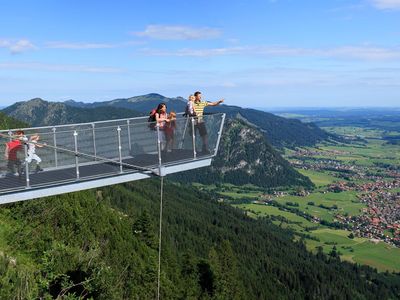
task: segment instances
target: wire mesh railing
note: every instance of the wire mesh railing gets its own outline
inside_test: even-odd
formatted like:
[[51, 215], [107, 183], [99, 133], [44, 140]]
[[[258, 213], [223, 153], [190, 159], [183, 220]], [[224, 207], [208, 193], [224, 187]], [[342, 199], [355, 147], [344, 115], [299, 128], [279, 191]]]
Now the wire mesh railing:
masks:
[[177, 118], [160, 126], [151, 126], [146, 117], [105, 121], [88, 123], [7, 130], [0, 131], [0, 152], [5, 154], [0, 156], [0, 194], [35, 188], [106, 177], [135, 172], [157, 172], [161, 167], [215, 156], [217, 152], [221, 135], [225, 114], [218, 114], [206, 115], [200, 120], [184, 117], [179, 113]]

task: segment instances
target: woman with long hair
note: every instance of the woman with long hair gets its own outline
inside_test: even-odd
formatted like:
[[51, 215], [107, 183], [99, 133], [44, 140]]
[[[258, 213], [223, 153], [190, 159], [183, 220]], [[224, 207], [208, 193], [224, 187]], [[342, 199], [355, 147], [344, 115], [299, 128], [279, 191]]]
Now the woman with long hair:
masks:
[[169, 123], [170, 121], [168, 118], [167, 111], [167, 107], [165, 103], [160, 103], [157, 108], [156, 111], [155, 118], [156, 116], [156, 123], [159, 129], [159, 138], [161, 146], [161, 151], [167, 150], [166, 149], [166, 138], [165, 131], [166, 123]]

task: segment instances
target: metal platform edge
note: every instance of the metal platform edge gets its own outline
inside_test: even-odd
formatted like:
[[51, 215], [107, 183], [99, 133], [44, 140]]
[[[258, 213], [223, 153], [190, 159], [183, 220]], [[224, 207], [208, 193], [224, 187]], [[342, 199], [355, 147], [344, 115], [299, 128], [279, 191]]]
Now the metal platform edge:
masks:
[[[0, 204], [3, 204], [35, 199], [45, 197], [58, 195], [67, 193], [74, 192], [106, 186], [149, 178], [155, 176], [150, 173], [146, 173], [136, 172], [138, 173], [120, 174], [104, 178], [85, 180], [72, 182], [61, 185], [37, 188], [33, 188], [8, 194], [0, 195]], [[158, 174], [161, 170], [161, 176], [165, 176], [169, 174], [180, 172], [203, 167], [210, 166], [213, 158], [209, 158], [173, 165], [163, 166], [154, 170]]]

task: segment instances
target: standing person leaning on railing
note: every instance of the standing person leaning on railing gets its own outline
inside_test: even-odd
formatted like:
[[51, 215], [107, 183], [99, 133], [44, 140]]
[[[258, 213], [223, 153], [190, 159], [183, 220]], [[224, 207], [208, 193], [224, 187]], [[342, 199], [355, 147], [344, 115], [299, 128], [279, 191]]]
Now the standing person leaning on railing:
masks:
[[200, 91], [196, 91], [194, 94], [195, 100], [194, 98], [193, 108], [196, 116], [195, 131], [196, 129], [199, 133], [202, 139], [202, 153], [205, 154], [209, 154], [210, 152], [208, 148], [208, 135], [206, 127], [203, 118], [204, 112], [204, 108], [207, 106], [216, 106], [224, 102], [224, 99], [219, 100], [214, 102], [202, 101], [202, 95]]

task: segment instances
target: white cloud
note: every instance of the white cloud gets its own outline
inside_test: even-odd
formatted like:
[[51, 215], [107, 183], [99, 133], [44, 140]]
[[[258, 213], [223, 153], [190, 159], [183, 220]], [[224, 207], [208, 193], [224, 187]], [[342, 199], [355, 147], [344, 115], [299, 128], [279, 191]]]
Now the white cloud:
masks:
[[67, 72], [90, 73], [121, 73], [125, 71], [119, 68], [105, 67], [92, 66], [82, 65], [75, 65], [53, 64], [48, 64], [36, 62], [14, 63], [9, 63], [0, 63], [0, 69], [27, 70], [39, 71], [62, 72]]
[[249, 47], [227, 47], [225, 48], [221, 48], [199, 49], [195, 49], [185, 48], [174, 51], [164, 50], [151, 49], [147, 48], [141, 49], [141, 52], [147, 55], [152, 56], [181, 56], [206, 57], [217, 56], [228, 55], [247, 54]]
[[390, 10], [400, 10], [400, 0], [371, 0], [373, 6], [374, 6], [379, 9]]
[[144, 41], [131, 41], [116, 43], [102, 43], [80, 42], [73, 42], [57, 41], [53, 41], [51, 42], [47, 42], [45, 45], [46, 48], [55, 49], [79, 50], [92, 49], [108, 49], [124, 47], [128, 47], [141, 45], [146, 44]]
[[136, 32], [132, 34], [142, 37], [146, 37], [154, 39], [165, 40], [190, 40], [209, 39], [218, 38], [223, 33], [218, 29], [206, 27], [196, 28], [187, 26], [165, 25], [148, 25], [145, 30], [141, 32]]
[[46, 43], [46, 48], [66, 49], [98, 49], [115, 48], [118, 46], [117, 45], [102, 43], [81, 43], [61, 42], [50, 42]]
[[222, 82], [220, 85], [221, 87], [228, 88], [233, 88], [237, 86], [238, 85], [233, 82], [229, 81], [224, 81], [226, 82]]
[[400, 48], [396, 47], [396, 48], [365, 46], [345, 46], [334, 48], [329, 48], [325, 49], [321, 48], [305, 48], [278, 46], [243, 46], [239, 47], [212, 48], [206, 49], [195, 49], [185, 48], [174, 51], [151, 49], [141, 49], [141, 52], [150, 56], [175, 56], [182, 57], [186, 56], [199, 57], [208, 57], [230, 55], [256, 55], [265, 56], [288, 57], [318, 57], [337, 58], [348, 59], [371, 60], [391, 60], [400, 59]]
[[237, 44], [241, 41], [239, 39], [235, 38], [228, 38], [230, 39], [226, 39], [226, 43], [227, 42], [231, 44]]
[[325, 55], [329, 56], [347, 58], [352, 58], [368, 60], [387, 60], [400, 59], [400, 48], [386, 48], [382, 47], [360, 46], [347, 46], [343, 47], [332, 49], [325, 52]]
[[0, 48], [5, 48], [9, 50], [12, 54], [15, 54], [31, 50], [37, 49], [37, 47], [30, 42], [30, 41], [26, 39], [14, 40], [10, 40], [0, 39]]

